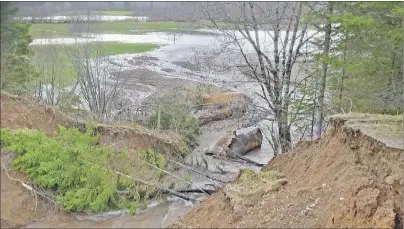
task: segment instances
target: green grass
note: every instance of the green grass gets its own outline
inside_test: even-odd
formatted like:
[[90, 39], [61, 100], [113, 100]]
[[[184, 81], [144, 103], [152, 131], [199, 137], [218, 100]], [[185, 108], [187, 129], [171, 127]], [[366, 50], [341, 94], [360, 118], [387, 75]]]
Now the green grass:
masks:
[[[100, 30], [92, 32], [100, 33], [115, 34], [113, 33], [124, 34], [143, 34], [148, 32], [159, 31], [172, 31], [176, 29], [203, 28], [203, 24], [197, 22], [193, 23], [189, 22], [159, 21], [143, 22], [131, 21], [122, 21], [118, 22], [102, 22], [98, 24]], [[30, 30], [30, 34], [33, 39], [39, 38], [60, 37], [71, 37], [72, 35], [69, 24], [64, 24], [35, 24], [31, 25]]]
[[135, 33], [131, 30], [155, 30], [174, 29], [178, 28], [181, 24], [177, 22], [168, 21], [156, 22], [140, 22], [130, 21], [126, 21], [124, 22], [116, 22], [100, 23], [100, 30], [105, 33]]
[[366, 123], [383, 123], [398, 124], [402, 123], [403, 119], [403, 115], [392, 115], [380, 114], [360, 113], [347, 113], [345, 114], [337, 114], [330, 117], [335, 118], [342, 118], [348, 120], [349, 123], [355, 122]]
[[403, 115], [391, 115], [379, 114], [357, 113], [349, 113], [345, 114], [339, 114], [331, 116], [333, 118], [341, 118], [346, 120], [345, 124], [353, 128], [358, 128], [366, 134], [375, 138], [391, 146], [396, 147], [403, 147], [402, 143], [403, 129]]
[[105, 51], [104, 54], [107, 55], [129, 54], [130, 54], [146, 52], [156, 49], [160, 46], [156, 44], [144, 43], [139, 43], [135, 44], [131, 43], [108, 42], [99, 42], [105, 47]]
[[97, 11], [97, 13], [100, 13], [102, 15], [113, 15], [128, 16], [132, 16], [134, 13], [134, 11], [121, 11], [113, 10], [111, 11]]
[[69, 29], [69, 24], [58, 24], [49, 23], [45, 24], [32, 24], [30, 27], [29, 34], [31, 35], [32, 39], [42, 38], [63, 37], [67, 37], [72, 35], [72, 34]]
[[[130, 16], [134, 14], [134, 11], [126, 11], [113, 10], [109, 11], [90, 11], [91, 14], [100, 15], [108, 15], [125, 16]], [[88, 13], [87, 11], [67, 11], [65, 12], [55, 13], [54, 16], [65, 16], [78, 15], [82, 14], [84, 15]]]
[[[146, 52], [153, 50], [160, 46], [156, 44], [146, 43], [130, 43], [108, 42], [94, 42], [90, 44], [90, 53], [91, 57], [96, 57], [95, 50], [97, 48], [102, 48], [102, 54], [105, 55], [131, 54]], [[46, 53], [46, 50], [55, 47], [53, 46], [58, 46], [60, 51], [62, 52], [62, 55], [66, 55], [65, 51], [71, 51], [77, 45], [69, 44], [63, 45], [55, 44], [50, 45], [39, 45], [31, 46], [32, 51], [35, 52], [42, 51]], [[76, 44], [79, 46], [83, 46], [85, 44]]]
[[[35, 45], [30, 47], [34, 54], [34, 59], [38, 57], [37, 62], [39, 67], [43, 63], [48, 62], [47, 68], [52, 68], [52, 63], [57, 66], [58, 74], [59, 72], [57, 82], [62, 82], [61, 85], [62, 87], [70, 84], [78, 77], [72, 65], [67, 53], [72, 52], [74, 48], [78, 48], [71, 44], [67, 45]], [[95, 42], [90, 45], [90, 57], [96, 57], [96, 53], [97, 47], [101, 47], [102, 56], [110, 55], [127, 54], [132, 54], [145, 52], [153, 50], [159, 47], [159, 45], [147, 43], [143, 43], [133, 44], [129, 43], [109, 42]], [[78, 46], [82, 46], [84, 44], [78, 44]]]

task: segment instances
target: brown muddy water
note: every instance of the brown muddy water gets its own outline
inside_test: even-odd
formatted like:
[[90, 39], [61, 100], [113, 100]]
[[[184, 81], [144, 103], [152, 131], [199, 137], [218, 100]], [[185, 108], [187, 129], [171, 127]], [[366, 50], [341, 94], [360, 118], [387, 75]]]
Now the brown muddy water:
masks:
[[35, 223], [26, 226], [25, 228], [163, 228], [177, 219], [182, 216], [193, 207], [192, 203], [186, 203], [186, 201], [176, 200], [172, 201], [163, 201], [159, 203], [153, 203], [153, 205], [146, 209], [137, 211], [136, 215], [130, 215], [124, 211], [108, 212], [100, 214], [91, 215], [79, 214], [75, 213], [69, 214], [70, 213], [57, 214], [46, 217]]

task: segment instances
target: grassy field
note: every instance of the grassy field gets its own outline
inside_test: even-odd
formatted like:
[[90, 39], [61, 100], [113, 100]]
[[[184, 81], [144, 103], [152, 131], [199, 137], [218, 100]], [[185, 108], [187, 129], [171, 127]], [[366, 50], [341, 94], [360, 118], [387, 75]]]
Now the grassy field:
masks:
[[[146, 52], [150, 51], [159, 47], [160, 46], [156, 44], [144, 43], [130, 43], [108, 42], [94, 42], [90, 44], [90, 53], [95, 53], [96, 49], [101, 50], [99, 53], [106, 55], [131, 54]], [[68, 45], [39, 45], [31, 46], [32, 51], [35, 53], [41, 52], [46, 53], [50, 51], [55, 49], [55, 46], [59, 46], [56, 50], [62, 51], [62, 54], [73, 51], [73, 44], [66, 44]], [[79, 46], [83, 46], [80, 43]], [[93, 54], [92, 57], [96, 57]], [[78, 49], [83, 49], [79, 47]]]
[[31, 35], [32, 39], [42, 38], [61, 37], [65, 37], [70, 36], [72, 35], [69, 29], [69, 24], [57, 24], [48, 23], [44, 24], [31, 24], [29, 34]]
[[[110, 11], [90, 11], [91, 14], [98, 15], [106, 15], [123, 16], [132, 16], [134, 13], [134, 11], [123, 11], [114, 10]], [[83, 11], [65, 11], [67, 12], [62, 12], [54, 14], [54, 16], [68, 16], [75, 15], [86, 14], [89, 12]]]
[[[152, 21], [148, 22], [126, 21], [120, 21], [118, 22], [102, 22], [97, 25], [100, 28], [95, 31], [91, 31], [97, 33], [107, 33], [112, 34], [116, 33], [123, 34], [143, 34], [147, 32], [160, 31], [172, 31], [178, 29], [202, 28], [204, 26], [200, 23], [165, 21]], [[33, 39], [41, 38], [58, 37], [67, 37], [72, 36], [72, 32], [70, 30], [70, 24], [64, 24], [35, 24], [31, 25], [30, 30], [30, 34]]]
[[[79, 44], [78, 46], [72, 45], [40, 45], [30, 46], [34, 54], [34, 60], [37, 64], [39, 68], [44, 68], [46, 72], [41, 75], [45, 78], [48, 78], [47, 73], [51, 74], [52, 71], [57, 71], [57, 82], [61, 82], [61, 86], [65, 86], [73, 82], [77, 77], [77, 75], [72, 64], [72, 61], [69, 57], [68, 53], [75, 53], [74, 50], [79, 50], [83, 52], [83, 45]], [[129, 43], [107, 42], [95, 42], [90, 44], [89, 51], [91, 57], [96, 57], [97, 54], [102, 56], [111, 55], [140, 53], [150, 51], [159, 47], [159, 45], [146, 43], [133, 44]]]

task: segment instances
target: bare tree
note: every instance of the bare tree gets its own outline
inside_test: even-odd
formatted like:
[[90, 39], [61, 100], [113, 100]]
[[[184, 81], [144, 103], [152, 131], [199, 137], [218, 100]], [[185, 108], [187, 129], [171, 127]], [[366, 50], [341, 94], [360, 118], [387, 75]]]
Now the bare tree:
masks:
[[37, 83], [35, 93], [35, 97], [38, 101], [43, 102], [50, 105], [58, 105], [63, 98], [62, 92], [67, 85], [66, 81], [65, 76], [63, 78], [62, 66], [64, 66], [62, 62], [62, 56], [64, 52], [60, 45], [51, 44], [50, 39], [42, 38], [47, 40], [44, 48], [42, 45], [33, 46], [32, 48], [34, 52], [33, 61], [34, 70], [38, 75]]
[[77, 81], [74, 87], [81, 99], [83, 108], [90, 112], [91, 117], [99, 120], [108, 121], [114, 109], [114, 104], [118, 103], [122, 96], [121, 92], [122, 86], [125, 80], [119, 77], [114, 77], [114, 79], [110, 79], [110, 72], [121, 72], [121, 67], [114, 64], [106, 52], [106, 46], [101, 42], [93, 42], [93, 35], [100, 31], [96, 16], [89, 13], [86, 15], [73, 16], [73, 22], [71, 26], [71, 30], [75, 36], [75, 43], [65, 49], [73, 66], [74, 70], [77, 75]]
[[[289, 2], [241, 2], [239, 3], [205, 3], [204, 11], [217, 30], [218, 28], [226, 38], [231, 41], [241, 55], [251, 78], [259, 84], [262, 92], [257, 94], [265, 101], [265, 106], [261, 107], [270, 116], [269, 120], [274, 121], [270, 126], [270, 142], [275, 154], [290, 151], [292, 142], [291, 127], [300, 111], [290, 111], [291, 101], [299, 91], [298, 87], [294, 86], [306, 81], [311, 75], [301, 77], [300, 68], [305, 65], [307, 54], [302, 52], [302, 47], [317, 33], [309, 34], [307, 30], [307, 24], [302, 21], [303, 3]], [[303, 97], [299, 97], [298, 101], [303, 102]], [[293, 80], [293, 70], [297, 71]]]

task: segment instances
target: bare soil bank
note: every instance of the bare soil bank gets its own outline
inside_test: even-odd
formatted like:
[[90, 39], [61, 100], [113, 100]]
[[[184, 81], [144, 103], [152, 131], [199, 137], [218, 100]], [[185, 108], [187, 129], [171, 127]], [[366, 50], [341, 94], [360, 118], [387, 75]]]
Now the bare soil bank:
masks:
[[[273, 227], [310, 228], [314, 227], [329, 228], [343, 227], [378, 228], [403, 228], [403, 150], [398, 148], [393, 148], [365, 134], [360, 130], [344, 124], [347, 118], [341, 117], [335, 117], [330, 120], [331, 126], [326, 134], [320, 140], [313, 142], [302, 142], [298, 144], [293, 152], [282, 155], [271, 161], [261, 173], [271, 171], [277, 171], [284, 175], [274, 179], [282, 182], [270, 182], [256, 178], [247, 182], [236, 181], [212, 196], [171, 226], [176, 228], [195, 227], [203, 228], [212, 227], [228, 228], [233, 227], [261, 227], [266, 228]], [[264, 192], [236, 193], [230, 190], [249, 190], [258, 182], [261, 186], [270, 185]]]
[[[1, 160], [4, 165], [1, 166], [1, 227], [15, 228], [30, 224], [43, 217], [48, 216], [52, 213], [56, 213], [60, 214], [58, 209], [55, 205], [43, 200], [40, 196], [36, 199], [33, 193], [23, 186], [21, 182], [31, 185], [28, 176], [16, 171], [12, 171], [9, 165], [12, 160], [12, 153], [1, 151]], [[56, 108], [43, 105], [5, 92], [1, 92], [1, 128], [16, 129], [22, 128], [42, 130], [48, 134], [52, 134], [58, 130], [58, 125], [69, 126], [84, 127], [84, 123], [78, 122], [62, 113]], [[132, 156], [136, 159], [136, 149], [141, 148], [145, 149], [149, 148], [153, 148], [169, 156], [177, 156], [188, 151], [186, 144], [174, 133], [167, 134], [163, 133], [157, 134], [153, 131], [139, 125], [123, 126], [97, 124], [96, 131], [99, 135], [99, 143], [103, 145], [114, 146], [118, 151], [127, 145]], [[6, 173], [6, 168], [9, 174]]]

